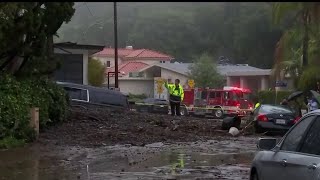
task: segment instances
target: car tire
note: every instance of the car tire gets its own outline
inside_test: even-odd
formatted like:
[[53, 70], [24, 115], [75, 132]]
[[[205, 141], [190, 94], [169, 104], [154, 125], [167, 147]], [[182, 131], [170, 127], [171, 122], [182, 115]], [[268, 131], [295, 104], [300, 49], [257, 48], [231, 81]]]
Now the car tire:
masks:
[[223, 111], [220, 107], [220, 109], [213, 110], [213, 117], [217, 119], [222, 119], [224, 115], [223, 112]]

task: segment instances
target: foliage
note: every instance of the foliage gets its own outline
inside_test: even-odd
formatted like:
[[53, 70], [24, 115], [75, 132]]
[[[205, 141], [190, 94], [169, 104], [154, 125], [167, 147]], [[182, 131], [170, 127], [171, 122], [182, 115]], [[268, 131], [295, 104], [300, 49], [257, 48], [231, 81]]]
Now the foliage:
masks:
[[88, 80], [90, 85], [100, 87], [104, 83], [105, 75], [105, 68], [103, 64], [98, 60], [91, 58], [89, 58], [88, 67]]
[[7, 137], [6, 137], [2, 139], [0, 139], [0, 149], [8, 149], [12, 148], [19, 147], [23, 146], [25, 144], [25, 140], [21, 139], [17, 139], [11, 136]]
[[300, 78], [299, 82], [299, 86], [298, 86], [300, 90], [305, 90], [316, 89], [316, 83], [319, 82], [320, 82], [320, 73], [319, 75], [320, 68], [317, 66], [311, 66], [304, 70], [304, 71], [301, 77]]
[[137, 95], [129, 93], [128, 97], [128, 101], [134, 102], [138, 102], [142, 101], [142, 100], [147, 98], [147, 95], [143, 94], [139, 94]]
[[213, 58], [206, 54], [203, 54], [196, 62], [189, 67], [190, 71], [190, 75], [189, 73], [190, 78], [194, 80], [195, 82], [195, 86], [204, 88], [208, 87], [213, 88], [220, 88], [225, 84], [224, 79], [218, 72], [216, 63], [213, 60]]
[[[310, 60], [310, 55], [313, 59], [314, 57], [310, 52], [310, 44], [312, 39], [315, 40], [317, 36], [318, 29], [320, 16], [320, 3], [316, 2], [298, 2], [294, 3], [290, 2], [283, 3], [278, 2], [273, 4], [273, 23], [278, 24], [284, 20], [288, 20], [288, 17], [291, 17], [289, 21], [290, 25], [286, 30], [277, 45], [276, 50], [275, 59], [275, 63], [274, 70], [275, 68], [275, 73], [279, 78], [279, 74], [283, 67], [280, 65], [284, 61], [296, 61], [300, 59], [293, 59], [288, 56], [287, 52], [292, 50], [297, 52], [301, 49], [300, 53], [301, 53], [303, 67], [307, 67]], [[294, 40], [296, 43], [288, 43], [289, 39]]]
[[34, 131], [29, 127], [30, 115], [30, 107], [39, 107], [39, 114], [40, 128], [44, 128], [51, 123], [57, 123], [63, 121], [67, 114], [67, 101], [65, 91], [53, 82], [45, 78], [17, 79], [8, 75], [1, 75], [0, 80], [0, 100], [1, 98], [0, 107], [0, 139], [7, 137], [11, 137], [27, 141], [31, 141], [34, 137]]
[[280, 103], [283, 99], [288, 97], [292, 92], [293, 91], [277, 91], [279, 92], [273, 91], [259, 91], [258, 94], [258, 101], [263, 104], [280, 104]]
[[[273, 64], [274, 52], [275, 45], [281, 36], [282, 30], [282, 26], [272, 26], [270, 17], [272, 10], [270, 3], [262, 2], [257, 3], [239, 2], [208, 2], [196, 3], [188, 2], [184, 3], [163, 2], [159, 3], [118, 3], [118, 30], [119, 36], [118, 43], [119, 47], [123, 47], [127, 45], [131, 45], [135, 48], [144, 48], [156, 50], [171, 55], [181, 62], [191, 62], [197, 57], [206, 52], [210, 55], [224, 56], [229, 58], [234, 63], [247, 63], [253, 66], [264, 68], [271, 68]], [[100, 44], [110, 47], [114, 46], [113, 37], [113, 3], [86, 3], [95, 16], [91, 16], [86, 7], [79, 3], [75, 14], [70, 23], [62, 26], [58, 33], [62, 37], [58, 40], [64, 42], [69, 41], [83, 43]]]
[[[64, 21], [65, 22], [69, 22], [74, 12], [73, 6], [73, 2], [3, 2], [0, 6], [0, 54], [0, 71], [16, 74], [21, 73], [22, 69], [27, 66], [22, 74], [26, 73], [39, 74], [51, 74], [55, 68], [53, 52], [53, 37]], [[44, 66], [41, 64], [34, 62], [40, 62], [47, 62], [43, 64], [49, 64], [49, 66]]]

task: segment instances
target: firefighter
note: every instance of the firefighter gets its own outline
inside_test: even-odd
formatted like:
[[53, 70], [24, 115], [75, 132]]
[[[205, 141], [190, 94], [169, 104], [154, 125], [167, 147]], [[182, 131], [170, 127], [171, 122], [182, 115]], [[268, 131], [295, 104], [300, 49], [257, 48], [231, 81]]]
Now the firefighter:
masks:
[[255, 105], [254, 109], [258, 108], [261, 104], [260, 104], [258, 101]]
[[183, 88], [180, 84], [180, 80], [178, 79], [176, 79], [175, 82], [175, 84], [170, 83], [170, 81], [168, 85], [168, 82], [165, 82], [165, 86], [168, 90], [170, 95], [169, 99], [171, 110], [171, 115], [173, 116], [177, 115], [178, 116], [182, 115], [180, 113], [180, 105], [183, 100], [184, 96], [184, 92]]

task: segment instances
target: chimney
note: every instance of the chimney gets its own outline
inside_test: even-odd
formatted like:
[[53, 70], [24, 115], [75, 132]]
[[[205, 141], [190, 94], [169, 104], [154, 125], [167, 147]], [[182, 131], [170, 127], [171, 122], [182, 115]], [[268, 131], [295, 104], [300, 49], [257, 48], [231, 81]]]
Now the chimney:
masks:
[[133, 49], [133, 46], [126, 46], [126, 49]]

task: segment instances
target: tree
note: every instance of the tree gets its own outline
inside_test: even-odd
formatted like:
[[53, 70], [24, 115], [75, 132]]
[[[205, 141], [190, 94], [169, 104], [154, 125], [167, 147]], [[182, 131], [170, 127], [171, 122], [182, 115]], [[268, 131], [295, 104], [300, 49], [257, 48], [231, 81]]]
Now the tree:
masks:
[[[311, 30], [313, 25], [319, 25], [320, 11], [320, 2], [300, 2], [294, 3], [290, 2], [290, 3], [279, 2], [273, 4], [273, 20], [275, 24], [279, 24], [280, 20], [288, 19], [288, 16], [294, 17], [291, 23], [292, 24], [291, 29], [297, 29], [301, 32], [302, 38], [300, 39], [302, 48], [302, 60], [303, 68], [307, 66], [309, 61], [308, 56], [308, 52], [310, 40]], [[276, 64], [280, 64], [284, 59], [281, 53], [283, 53], [284, 49], [289, 47], [284, 47], [285, 45], [286, 38], [290, 37], [288, 33], [285, 33], [282, 37], [277, 45], [276, 56]]]
[[[74, 13], [73, 2], [4, 2], [0, 4], [0, 71], [11, 73], [16, 75], [23, 70], [33, 74], [51, 74], [55, 69], [56, 65], [54, 60], [53, 47], [53, 37], [62, 24], [62, 23], [70, 21], [70, 20]], [[43, 64], [39, 64], [38, 62], [46, 62]], [[44, 69], [44, 64], [46, 65]]]
[[102, 63], [98, 60], [91, 58], [89, 59], [88, 68], [88, 80], [90, 85], [100, 87], [104, 83], [105, 75], [105, 68]]
[[224, 79], [218, 72], [216, 63], [213, 60], [213, 58], [206, 54], [204, 54], [200, 56], [200, 58], [189, 67], [190, 71], [189, 75], [191, 79], [193, 79], [195, 82], [196, 87], [207, 88], [205, 87], [215, 88], [219, 88], [223, 87], [224, 83]]

